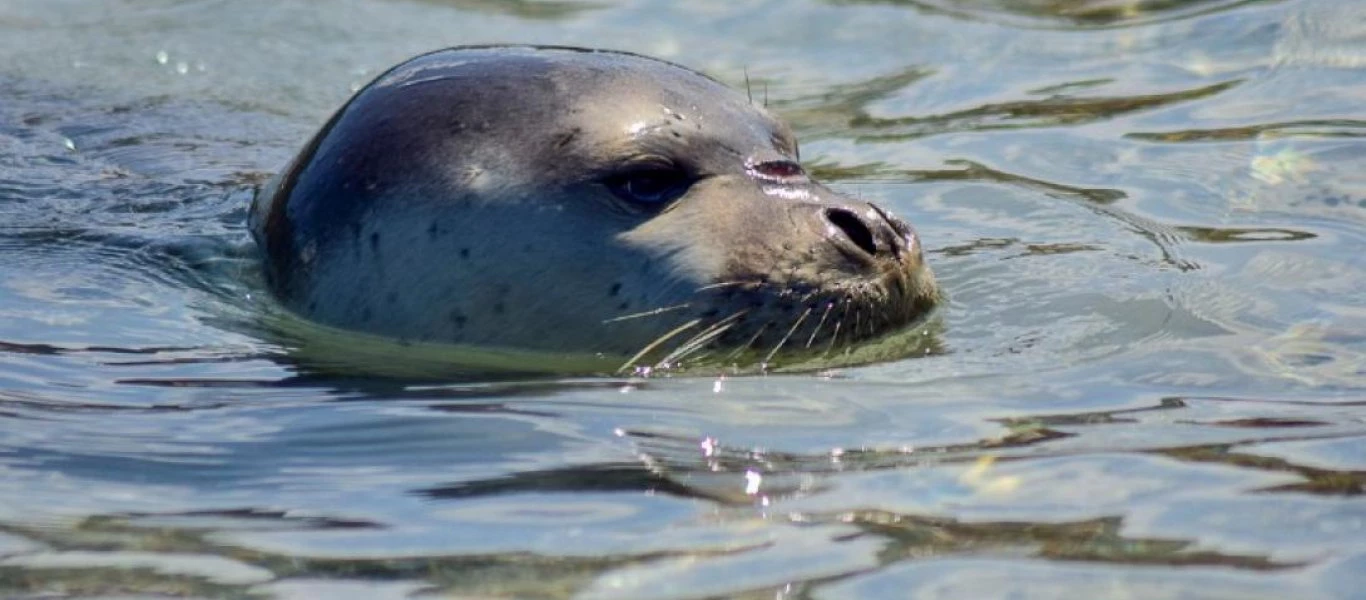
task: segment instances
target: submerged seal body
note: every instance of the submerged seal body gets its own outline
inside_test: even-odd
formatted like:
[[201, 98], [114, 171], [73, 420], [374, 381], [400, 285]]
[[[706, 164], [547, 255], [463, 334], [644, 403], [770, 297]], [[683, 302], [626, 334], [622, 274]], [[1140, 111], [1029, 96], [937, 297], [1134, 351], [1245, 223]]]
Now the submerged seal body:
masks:
[[391, 69], [357, 93], [254, 200], [249, 227], [264, 253], [267, 282], [287, 307], [316, 322], [400, 339], [540, 351], [673, 356], [718, 349], [836, 348], [901, 328], [927, 312], [938, 294], [912, 227], [876, 206], [840, 195], [812, 180], [798, 163], [798, 146], [789, 128], [743, 95], [683, 66], [628, 53], [556, 47], [456, 47], [416, 57]]

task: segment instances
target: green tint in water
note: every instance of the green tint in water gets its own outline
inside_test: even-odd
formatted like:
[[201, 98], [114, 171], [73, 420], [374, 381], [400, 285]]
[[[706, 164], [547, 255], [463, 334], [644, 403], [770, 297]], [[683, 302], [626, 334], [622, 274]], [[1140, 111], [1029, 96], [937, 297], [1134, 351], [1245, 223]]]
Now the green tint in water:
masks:
[[[401, 597], [431, 592], [478, 597], [695, 598], [1107, 597], [1356, 598], [1366, 583], [1366, 405], [1366, 146], [1366, 6], [1328, 0], [1239, 1], [611, 2], [296, 1], [12, 1], [0, 6], [0, 596]], [[355, 87], [402, 58], [443, 45], [509, 41], [607, 46], [663, 56], [743, 87], [796, 124], [808, 167], [846, 192], [880, 202], [915, 225], [950, 301], [923, 331], [888, 343], [928, 342], [929, 356], [811, 373], [614, 378], [617, 360], [569, 367], [610, 374], [582, 378], [503, 371], [452, 384], [421, 365], [422, 350], [318, 333], [275, 314], [259, 283], [243, 223], [252, 185], [276, 170]], [[405, 372], [373, 378], [377, 364]]]

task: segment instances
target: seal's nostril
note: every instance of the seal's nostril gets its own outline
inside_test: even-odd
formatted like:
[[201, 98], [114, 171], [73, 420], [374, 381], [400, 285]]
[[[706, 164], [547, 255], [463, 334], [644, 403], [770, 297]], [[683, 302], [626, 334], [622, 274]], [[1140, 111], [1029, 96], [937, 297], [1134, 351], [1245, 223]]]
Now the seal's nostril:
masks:
[[874, 234], [861, 218], [851, 211], [841, 208], [829, 208], [824, 211], [826, 220], [840, 230], [856, 245], [870, 256], [876, 255], [877, 251]]

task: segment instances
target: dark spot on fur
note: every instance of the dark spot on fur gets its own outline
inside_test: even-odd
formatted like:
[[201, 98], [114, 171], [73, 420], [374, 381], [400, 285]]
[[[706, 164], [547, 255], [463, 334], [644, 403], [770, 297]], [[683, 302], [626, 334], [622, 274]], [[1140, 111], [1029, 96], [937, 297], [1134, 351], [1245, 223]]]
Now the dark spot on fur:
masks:
[[505, 313], [506, 308], [504, 302], [496, 302], [493, 306], [493, 310], [494, 314], [498, 314], [500, 315]]
[[629, 301], [627, 302], [623, 302], [617, 306], [618, 310], [624, 311], [629, 309], [630, 307], [630, 303]]
[[619, 282], [613, 284], [609, 290], [609, 296], [613, 297], [617, 296], [620, 292], [622, 288], [622, 284]]
[[463, 328], [468, 320], [459, 309], [450, 311], [449, 318], [454, 325], [458, 328]]
[[468, 259], [470, 255], [470, 251], [469, 248], [462, 248], [459, 252], [460, 257], [463, 259]]
[[379, 241], [380, 237], [378, 232], [372, 232], [369, 237], [370, 245], [373, 252], [379, 252]]
[[373, 316], [370, 308], [368, 306], [362, 310], [361, 317], [362, 322], [370, 322]]
[[397, 303], [398, 296], [396, 292], [390, 291], [386, 296], [386, 302], [392, 305]]
[[556, 148], [559, 149], [565, 147], [581, 133], [581, 128], [576, 127], [561, 135], [557, 140], [555, 144]]
[[714, 308], [704, 312], [699, 315], [706, 318], [712, 318], [716, 317], [719, 313], [719, 309]]
[[534, 247], [530, 244], [525, 244], [522, 249], [524, 253], [528, 253], [532, 252], [533, 248]]
[[434, 239], [438, 236], [438, 228], [437, 224], [434, 220], [427, 229], [428, 236]]

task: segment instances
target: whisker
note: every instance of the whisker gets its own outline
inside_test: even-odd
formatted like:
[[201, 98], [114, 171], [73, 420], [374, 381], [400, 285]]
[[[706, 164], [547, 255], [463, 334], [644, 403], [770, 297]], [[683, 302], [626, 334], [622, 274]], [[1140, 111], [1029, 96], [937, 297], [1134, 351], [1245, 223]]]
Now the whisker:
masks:
[[654, 309], [647, 311], [620, 316], [609, 319], [603, 321], [604, 324], [618, 322], [632, 319], [658, 315], [664, 313], [688, 308], [691, 304], [685, 303], [683, 304]]
[[764, 359], [762, 363], [769, 363], [776, 354], [784, 345], [811, 312], [809, 306], [799, 317], [786, 334]]
[[706, 285], [696, 288], [695, 292], [701, 292], [724, 287], [749, 284], [753, 282], [741, 280], [735, 280], [737, 281], [718, 282]]
[[[685, 358], [691, 358], [697, 361], [704, 361], [714, 353], [707, 351], [701, 351], [700, 353], [695, 355], [691, 355], [688, 357], [682, 357]], [[682, 358], [679, 359], [682, 360]]]
[[698, 335], [676, 349], [655, 364], [656, 368], [663, 367], [670, 364], [674, 364], [703, 347], [708, 343], [731, 328], [734, 324], [728, 324], [712, 330]]
[[637, 353], [616, 371], [619, 373], [633, 367], [638, 360], [660, 346], [664, 342], [680, 333], [701, 323], [702, 319], [698, 318], [683, 324], [664, 334], [654, 340]]
[[727, 361], [732, 360], [745, 351], [752, 348], [755, 343], [767, 329], [771, 323], [764, 323], [746, 342], [746, 343], [740, 346], [726, 357]]
[[827, 303], [826, 308], [820, 320], [809, 337], [805, 347], [810, 348], [823, 326], [826, 322], [833, 307], [833, 303]]
[[676, 362], [702, 347], [731, 328], [740, 317], [747, 313], [749, 309], [742, 309], [714, 323], [682, 344], [656, 363], [655, 367]]
[[831, 340], [822, 354], [822, 357], [827, 356], [835, 347], [838, 336], [841, 331], [842, 322], [838, 320], [835, 324], [834, 331]]
[[835, 348], [838, 337], [842, 330], [843, 326], [847, 321], [849, 312], [852, 307], [852, 303], [846, 301], [845, 305], [845, 309], [842, 316], [836, 321], [833, 335], [829, 344], [824, 352], [827, 355]]

